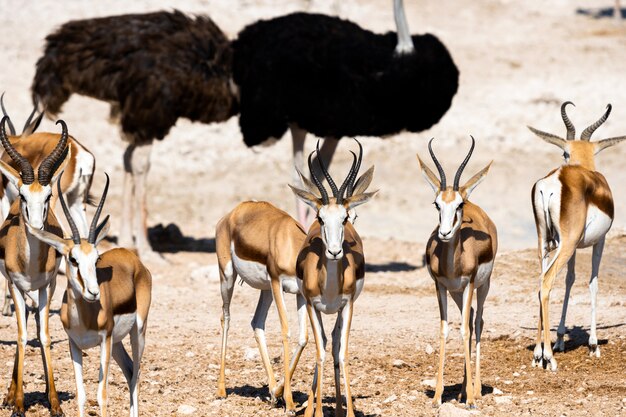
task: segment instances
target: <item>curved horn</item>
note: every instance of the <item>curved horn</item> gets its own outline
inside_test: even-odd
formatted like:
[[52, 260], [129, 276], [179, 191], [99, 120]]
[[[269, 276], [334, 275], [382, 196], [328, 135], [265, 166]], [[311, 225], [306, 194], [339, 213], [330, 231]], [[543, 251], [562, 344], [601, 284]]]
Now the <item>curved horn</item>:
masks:
[[470, 135], [472, 142], [469, 152], [460, 166], [457, 171], [454, 179], [453, 188], [454, 192], [459, 190], [459, 183], [461, 176], [461, 175], [471, 156], [473, 152], [475, 144], [475, 139]]
[[67, 148], [68, 136], [68, 131], [66, 123], [62, 120], [58, 120], [55, 124], [61, 124], [62, 128], [62, 132], [61, 137], [55, 148], [53, 150], [41, 163], [38, 170], [38, 180], [41, 185], [48, 185], [54, 172], [58, 167], [59, 163], [63, 161]]
[[38, 110], [38, 100], [35, 96], [34, 101], [34, 106], [32, 111], [25, 123], [22, 132], [22, 136], [31, 134], [35, 132], [41, 122], [45, 112], [43, 110], [33, 121], [33, 117], [34, 117]]
[[0, 105], [3, 115], [4, 116], [8, 118], [9, 129], [12, 136], [16, 136], [16, 132], [14, 126], [7, 113], [4, 104], [3, 100], [5, 92], [4, 91], [0, 97]]
[[65, 216], [68, 222], [72, 235], [72, 240], [76, 245], [80, 245], [81, 241], [80, 235], [77, 227], [73, 219], [65, 201], [63, 197], [61, 186], [61, 178], [63, 174], [61, 174], [57, 183], [57, 190], [59, 199]]
[[88, 237], [88, 242], [94, 245], [97, 237], [97, 231], [98, 221], [106, 198], [109, 185], [109, 176], [105, 172], [106, 181], [103, 193], [100, 201], [98, 205], [91, 224]]
[[565, 101], [561, 106], [561, 113], [563, 121], [567, 129], [567, 137], [566, 135], [567, 140], [574, 140], [575, 138], [575, 128], [574, 126], [568, 117], [566, 113], [566, 107], [569, 103], [570, 104], [574, 106], [576, 105], [574, 103], [570, 101]]
[[9, 140], [6, 134], [6, 123], [10, 118], [5, 115], [0, 123], [0, 141], [7, 153], [19, 167], [22, 183], [28, 185], [34, 183], [34, 171], [29, 161], [17, 152]]
[[431, 145], [434, 138], [431, 138], [428, 145], [430, 155], [439, 173], [440, 179], [440, 190], [443, 191], [446, 189], [446, 178], [445, 173], [442, 167], [436, 157], [432, 149], [432, 145]]
[[338, 192], [337, 199], [337, 204], [342, 204], [343, 202], [343, 196], [346, 189], [350, 183], [355, 169], [358, 162], [358, 159], [356, 155], [353, 151], [349, 152], [352, 153], [353, 157], [353, 162], [349, 171], [348, 175], [342, 184]]
[[612, 108], [611, 104], [607, 104], [607, 109], [603, 116], [597, 121], [593, 124], [588, 127], [582, 132], [581, 136], [581, 140], [589, 141], [591, 138], [591, 136], [597, 128], [603, 124], [607, 119], [611, 112]]
[[355, 138], [353, 138], [357, 143], [359, 146], [359, 155], [357, 160], [357, 164], [352, 173], [352, 176], [347, 188], [346, 192], [346, 196], [349, 197], [353, 195], [355, 183], [356, 180], [359, 172], [362, 160], [363, 152], [362, 146], [360, 142]]
[[337, 198], [338, 192], [338, 190], [336, 184], [328, 172], [321, 158], [319, 148], [319, 139], [316, 146], [317, 158], [317, 160], [319, 165], [330, 187], [334, 197]]
[[308, 158], [308, 164], [312, 179], [315, 184], [320, 192], [321, 199], [322, 199], [322, 204], [327, 205], [329, 201], [328, 194], [327, 192], [320, 181], [315, 174], [315, 172], [313, 168], [312, 159], [313, 155], [316, 151], [312, 151]]

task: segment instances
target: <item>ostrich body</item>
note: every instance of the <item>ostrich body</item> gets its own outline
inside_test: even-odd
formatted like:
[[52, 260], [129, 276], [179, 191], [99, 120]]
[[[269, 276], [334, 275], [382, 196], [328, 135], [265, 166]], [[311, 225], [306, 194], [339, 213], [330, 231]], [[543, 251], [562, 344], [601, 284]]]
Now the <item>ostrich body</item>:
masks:
[[[405, 130], [417, 132], [427, 129], [436, 124], [448, 109], [457, 90], [459, 73], [446, 47], [433, 35], [410, 35], [401, 0], [394, 0], [397, 33], [376, 34], [346, 20], [319, 14], [295, 13], [251, 24], [242, 30], [233, 44], [233, 78], [240, 91], [240, 126], [246, 145], [253, 146], [271, 138], [280, 138], [289, 127], [292, 133], [295, 166], [302, 172], [302, 153], [306, 131], [326, 139], [320, 153], [323, 161], [328, 165], [339, 139], [345, 136], [385, 136]], [[299, 204], [298, 216], [300, 221], [306, 224], [304, 206]]]
[[224, 121], [237, 113], [237, 101], [231, 86], [231, 72], [232, 53], [228, 39], [210, 18], [199, 16], [192, 18], [178, 11], [168, 12], [163, 11], [147, 14], [132, 14], [67, 22], [47, 37], [44, 55], [39, 59], [32, 87], [33, 94], [44, 106], [49, 114], [57, 114], [73, 93], [84, 95], [111, 103], [111, 114], [119, 116], [123, 139], [129, 143], [124, 155], [125, 175], [123, 197], [122, 224], [118, 241], [121, 246], [136, 247], [141, 256], [151, 253], [146, 227], [146, 184], [151, 146], [154, 139], [163, 139], [180, 116], [205, 123]]

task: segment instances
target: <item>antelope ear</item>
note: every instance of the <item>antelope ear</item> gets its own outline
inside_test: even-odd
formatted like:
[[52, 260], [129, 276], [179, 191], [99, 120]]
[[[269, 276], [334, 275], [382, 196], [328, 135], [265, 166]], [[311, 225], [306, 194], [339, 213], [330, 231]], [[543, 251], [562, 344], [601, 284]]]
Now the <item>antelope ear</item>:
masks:
[[418, 154], [416, 154], [419, 163], [421, 172], [428, 183], [436, 194], [440, 191], [441, 186], [441, 182], [428, 166], [422, 161]]
[[596, 154], [605, 149], [612, 146], [616, 145], [621, 142], [625, 140], [626, 140], [626, 136], [621, 136], [623, 137], [618, 137], [610, 138], [602, 140], [595, 142], [595, 154]]
[[361, 194], [365, 192], [370, 185], [373, 179], [374, 170], [374, 166], [371, 166], [365, 173], [360, 176], [356, 182], [354, 187], [353, 194]]
[[19, 173], [12, 167], [4, 161], [0, 160], [0, 172], [19, 190], [19, 184], [21, 177]]
[[291, 189], [298, 198], [315, 210], [319, 210], [322, 204], [320, 198], [319, 198], [310, 192], [291, 186], [293, 185], [288, 184]]
[[310, 179], [303, 175], [301, 171], [296, 167], [296, 171], [298, 174], [300, 178], [302, 183], [305, 187], [310, 193], [315, 195], [318, 196], [319, 192], [316, 186]]
[[25, 223], [29, 229], [29, 232], [35, 236], [39, 240], [53, 247], [58, 252], [63, 255], [67, 254], [68, 248], [67, 240], [47, 231], [35, 228], [33, 228], [27, 221]]
[[530, 126], [527, 126], [531, 132], [535, 133], [539, 137], [545, 141], [558, 147], [565, 151], [567, 150], [567, 141], [555, 135], [548, 133], [540, 131]]
[[373, 196], [377, 194], [379, 190], [377, 190], [372, 192], [366, 193], [357, 194], [345, 199], [344, 203], [348, 208], [350, 210], [369, 201]]
[[65, 156], [63, 160], [58, 166], [52, 177], [50, 184], [54, 184], [57, 180], [59, 176], [63, 173], [68, 164], [71, 159], [72, 148], [71, 143], [68, 143], [67, 147], [67, 151]]
[[483, 181], [489, 171], [489, 170], [493, 162], [492, 160], [488, 165], [476, 174], [465, 183], [460, 189], [461, 195], [463, 195], [466, 200], [469, 196], [474, 189]]
[[106, 237], [108, 233], [110, 228], [109, 215], [107, 215], [103, 221], [97, 226], [96, 231], [96, 235], [95, 246], [97, 246], [104, 237]]
[[37, 105], [35, 105], [35, 107], [32, 112], [30, 117], [27, 121], [25, 125], [21, 134], [22, 137], [30, 136], [32, 134], [36, 131], [40, 124], [44, 115], [44, 112], [42, 112], [31, 122], [30, 120], [37, 110]]

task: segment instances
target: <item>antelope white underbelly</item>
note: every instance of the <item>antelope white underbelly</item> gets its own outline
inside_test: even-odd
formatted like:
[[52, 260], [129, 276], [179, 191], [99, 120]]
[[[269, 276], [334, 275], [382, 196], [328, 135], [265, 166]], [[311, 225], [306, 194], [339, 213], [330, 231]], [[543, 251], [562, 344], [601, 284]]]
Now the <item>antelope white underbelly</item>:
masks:
[[612, 224], [613, 219], [593, 205], [590, 205], [588, 209], [584, 232], [581, 240], [578, 245], [578, 248], [584, 248], [593, 245], [608, 232]]
[[270, 279], [265, 265], [257, 262], [244, 260], [240, 258], [238, 258], [235, 252], [233, 243], [231, 246], [231, 256], [234, 269], [242, 280], [252, 287], [259, 290], [270, 290]]
[[281, 275], [280, 278], [282, 286], [283, 291], [290, 294], [297, 294], [299, 291], [299, 289], [297, 277], [293, 276]]
[[122, 341], [129, 333], [136, 321], [136, 312], [113, 316], [114, 318], [114, 325], [112, 337], [113, 339], [113, 344]]
[[98, 346], [100, 345], [103, 339], [106, 335], [106, 331], [91, 330], [73, 327], [69, 329], [65, 329], [68, 336], [79, 348], [83, 350]]

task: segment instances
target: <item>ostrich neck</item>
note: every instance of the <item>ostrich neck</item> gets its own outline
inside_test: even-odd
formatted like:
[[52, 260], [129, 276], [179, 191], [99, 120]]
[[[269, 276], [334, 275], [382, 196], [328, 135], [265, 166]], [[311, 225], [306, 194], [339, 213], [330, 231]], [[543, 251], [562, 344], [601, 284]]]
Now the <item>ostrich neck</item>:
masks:
[[396, 54], [406, 54], [414, 52], [414, 47], [408, 25], [404, 9], [403, 0], [394, 0], [394, 16], [397, 30], [398, 42], [395, 50]]

